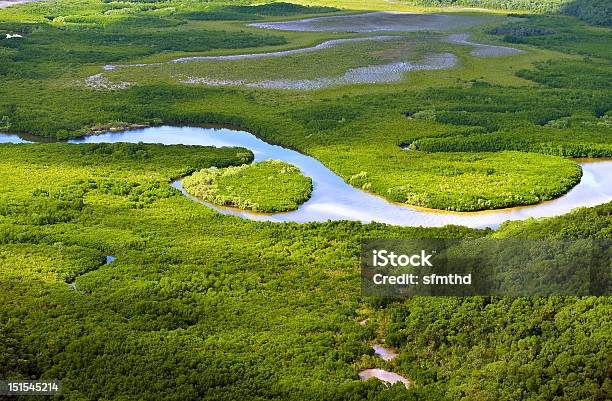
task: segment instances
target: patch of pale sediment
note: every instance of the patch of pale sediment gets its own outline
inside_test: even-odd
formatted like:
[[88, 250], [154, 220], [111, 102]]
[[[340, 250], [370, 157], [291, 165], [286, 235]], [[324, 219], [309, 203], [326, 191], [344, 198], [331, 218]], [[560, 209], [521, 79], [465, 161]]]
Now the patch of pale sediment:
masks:
[[120, 90], [125, 89], [134, 83], [120, 81], [115, 83], [109, 80], [103, 73], [99, 73], [86, 78], [85, 81], [85, 85], [91, 89], [100, 90]]
[[364, 326], [370, 319], [368, 318], [364, 318], [366, 319], [360, 320], [359, 323], [358, 321], [359, 325]]
[[400, 62], [349, 69], [346, 73], [338, 77], [322, 77], [313, 79], [297, 80], [284, 79], [249, 82], [242, 80], [215, 80], [204, 77], [191, 77], [180, 82], [191, 84], [205, 84], [214, 86], [233, 85], [239, 85], [253, 88], [268, 89], [297, 90], [313, 90], [336, 86], [355, 84], [365, 84], [397, 82], [402, 79], [404, 73], [415, 71], [449, 69], [456, 65], [457, 58], [453, 54], [447, 53], [428, 55], [421, 63], [405, 62]]
[[44, 1], [42, 0], [0, 0], [0, 9], [9, 7], [15, 5], [33, 2]]
[[397, 357], [397, 355], [399, 355], [389, 348], [386, 348], [381, 345], [377, 344], [375, 344], [371, 346], [375, 353], [375, 355], [380, 356], [383, 360], [388, 361], [393, 359]]
[[510, 47], [494, 45], [489, 45], [472, 42], [468, 40], [470, 36], [469, 34], [451, 34], [444, 38], [443, 41], [455, 44], [471, 46], [475, 48], [469, 53], [473, 56], [480, 57], [497, 57], [513, 55], [525, 53], [523, 50]]
[[181, 83], [188, 84], [200, 84], [212, 86], [237, 86], [244, 85], [247, 83], [242, 80], [219, 80], [211, 79], [204, 77], [188, 77], [188, 78], [180, 81]]
[[325, 41], [317, 45], [311, 47], [262, 53], [253, 53], [234, 55], [212, 56], [197, 56], [177, 58], [164, 62], [149, 63], [106, 65], [102, 67], [105, 71], [111, 71], [120, 68], [137, 67], [156, 66], [173, 63], [179, 63], [199, 61], [222, 61], [248, 59], [268, 58], [313, 52], [329, 48], [346, 43], [372, 41], [384, 41], [400, 39], [405, 37], [394, 35], [384, 35], [378, 36], [338, 39]]
[[394, 384], [398, 382], [402, 382], [407, 389], [410, 384], [408, 379], [398, 374], [381, 369], [366, 369], [358, 373], [360, 380], [367, 380], [373, 377], [378, 379], [388, 384]]
[[412, 32], [428, 30], [436, 30], [445, 31], [462, 26], [470, 26], [476, 24], [471, 17], [436, 14], [424, 14], [404, 12], [370, 12], [370, 13], [336, 16], [315, 17], [289, 21], [265, 22], [247, 24], [248, 26], [266, 29], [296, 31], [338, 31], [362, 33], [386, 31], [405, 32]]

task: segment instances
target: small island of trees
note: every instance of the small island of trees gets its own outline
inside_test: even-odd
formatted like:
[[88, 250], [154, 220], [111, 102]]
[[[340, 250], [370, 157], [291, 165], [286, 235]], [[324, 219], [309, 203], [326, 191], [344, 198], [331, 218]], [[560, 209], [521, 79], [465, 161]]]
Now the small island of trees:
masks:
[[298, 168], [284, 162], [272, 160], [234, 167], [222, 168], [211, 167], [199, 171], [183, 180], [183, 185], [186, 191], [199, 199], [223, 206], [229, 206], [252, 211], [270, 213], [294, 210], [301, 204], [310, 198], [312, 190], [312, 182], [311, 178], [303, 176]]

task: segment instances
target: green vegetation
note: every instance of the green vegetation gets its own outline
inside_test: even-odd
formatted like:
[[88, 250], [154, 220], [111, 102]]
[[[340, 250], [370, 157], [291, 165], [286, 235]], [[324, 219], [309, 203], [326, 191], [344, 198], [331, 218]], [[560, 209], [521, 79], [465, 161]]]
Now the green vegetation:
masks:
[[[212, 54], [257, 52], [275, 49], [308, 46], [340, 36], [332, 33], [267, 31], [243, 26], [243, 21], [186, 21], [176, 15], [187, 12], [210, 12], [226, 7], [216, 4], [199, 10], [178, 3], [175, 11], [142, 10], [132, 3], [127, 14], [98, 14], [91, 10], [110, 4], [88, 5], [63, 1], [53, 6], [38, 4], [20, 5], [21, 13], [0, 12], [1, 26], [25, 33], [23, 39], [0, 40], [6, 62], [0, 63], [0, 117], [4, 130], [62, 138], [78, 136], [117, 120], [130, 124], [173, 124], [234, 123], [268, 140], [316, 157], [350, 183], [388, 198], [427, 207], [464, 211], [528, 204], [560, 195], [580, 178], [577, 166], [559, 159], [499, 151], [526, 151], [558, 156], [608, 156], [611, 151], [606, 115], [612, 108], [607, 88], [609, 69], [604, 41], [610, 34], [604, 30], [595, 31], [569, 17], [510, 18], [505, 16], [485, 16], [474, 40], [491, 43], [519, 38], [527, 53], [510, 57], [478, 59], [469, 54], [471, 47], [437, 41], [439, 37], [421, 33], [410, 34], [402, 41], [350, 43], [322, 51], [276, 58], [163, 64], [103, 72], [101, 64], [165, 61], [174, 57], [209, 54], [202, 51], [224, 45]], [[179, 82], [190, 77], [208, 77], [214, 80], [310, 79], [343, 74], [348, 68], [407, 60], [419, 60], [430, 51], [455, 53], [459, 67], [443, 71], [420, 71], [407, 74], [405, 79], [392, 85], [356, 85], [306, 92], [186, 84]], [[199, 40], [203, 34], [221, 38], [246, 38], [239, 46], [259, 46], [235, 51], [234, 41]], [[108, 36], [90, 34], [105, 31], [113, 38], [131, 38], [123, 45], [106, 46]], [[87, 77], [104, 72], [103, 87], [86, 86]], [[65, 22], [70, 15], [92, 17], [86, 22]], [[198, 31], [193, 40], [165, 40], [176, 34], [179, 39]], [[159, 51], [163, 48], [172, 49], [184, 42], [184, 51]], [[401, 150], [411, 144], [422, 153]], [[87, 32], [88, 47], [78, 47]], [[539, 32], [544, 34], [524, 36], [522, 32]], [[64, 19], [46, 19], [50, 15], [61, 15]], [[592, 59], [578, 58], [587, 51]], [[146, 3], [166, 7], [171, 3]], [[140, 46], [152, 37], [151, 46]], [[24, 24], [23, 20], [42, 22]]]
[[572, 18], [557, 16], [544, 16], [531, 15], [521, 16], [520, 20], [507, 23], [492, 29], [489, 32], [502, 38], [505, 42], [513, 44], [525, 44], [542, 48], [555, 50], [566, 53], [582, 55], [596, 60], [589, 59], [584, 60], [584, 64], [602, 64], [597, 58], [602, 58], [608, 61], [612, 60], [612, 50], [608, 44], [610, 34], [608, 30], [596, 29], [585, 24], [575, 22]]
[[560, 14], [571, 15], [579, 18], [591, 24], [612, 27], [612, 4], [606, 0], [495, 0], [403, 0], [399, 3], [405, 4], [437, 7], [468, 7], [485, 8], [495, 10], [511, 10], [524, 11], [536, 13]]
[[[610, 297], [522, 297], [485, 298], [484, 297], [435, 299], [417, 298], [385, 305], [379, 315], [388, 329], [387, 343], [399, 350], [400, 354], [394, 365], [427, 387], [437, 388], [439, 380], [452, 382], [455, 387], [439, 395], [440, 399], [480, 399], [520, 400], [605, 399], [611, 394], [610, 383], [607, 373], [611, 358], [606, 350], [610, 340], [609, 317], [612, 306]], [[499, 238], [593, 238], [610, 239], [612, 224], [612, 202], [593, 208], [582, 208], [563, 216], [545, 219], [507, 222], [491, 236]]]
[[[612, 151], [607, 145], [551, 142], [546, 142], [545, 136], [543, 142], [538, 142], [539, 137], [526, 138], [517, 138], [511, 134], [505, 133], [499, 134], [481, 134], [466, 136], [443, 137], [419, 139], [410, 145], [410, 149], [431, 152], [485, 152], [507, 150], [527, 150], [534, 152], [569, 157], [587, 158], [594, 157], [612, 157]], [[568, 128], [570, 120], [560, 119], [546, 125], [554, 129], [564, 129], [570, 136], [572, 130]]]
[[[608, 137], [610, 130], [609, 117], [604, 98], [591, 100], [593, 113], [584, 113], [568, 104], [566, 109], [562, 104], [549, 97], [550, 105], [557, 103], [558, 107], [536, 110], [538, 98], [516, 91], [507, 92], [502, 95], [487, 87], [482, 87], [478, 90], [483, 94], [492, 96], [481, 101], [461, 105], [453, 100], [449, 105], [440, 109], [426, 109], [415, 112], [407, 110], [406, 115], [411, 119], [424, 119], [448, 124], [474, 126], [474, 130], [456, 134], [446, 133], [436, 136], [424, 136], [409, 144], [409, 149], [430, 152], [478, 152], [512, 150], [520, 150], [569, 157], [611, 157], [612, 153]], [[522, 76], [556, 87], [570, 86], [570, 65], [559, 63], [548, 63], [538, 66], [538, 71], [520, 71]], [[452, 99], [453, 91], [431, 100], [430, 105], [441, 104], [443, 98]], [[581, 70], [575, 67], [573, 76], [591, 72], [590, 78], [597, 80], [597, 75], [591, 70]], [[586, 76], [581, 86], [590, 86]], [[522, 102], [521, 106], [512, 113], [507, 113]], [[530, 104], [535, 108], [527, 113], [521, 110], [527, 110]], [[459, 95], [459, 99], [467, 98], [469, 94]], [[549, 91], [534, 91], [538, 95]], [[596, 88], [596, 80], [592, 85]]]
[[[293, 189], [305, 200], [306, 178], [271, 185], [267, 178], [282, 176], [272, 163], [239, 166], [254, 160], [247, 149], [134, 144], [0, 144], [0, 378], [61, 379], [65, 399], [186, 400], [513, 400], [610, 400], [610, 332], [612, 304], [609, 297], [366, 299], [360, 295], [359, 255], [362, 238], [429, 238], [508, 237], [611, 238], [612, 202], [554, 218], [505, 223], [495, 231], [453, 226], [440, 228], [400, 227], [344, 221], [306, 224], [256, 222], [221, 214], [186, 198], [168, 184], [174, 179], [214, 167], [227, 186], [235, 177], [221, 172], [237, 171], [241, 200], [257, 195], [285, 202]], [[152, 63], [187, 56], [262, 52], [298, 48], [354, 34], [270, 31], [244, 26], [246, 20], [282, 19], [335, 11], [282, 4], [253, 6], [250, 1], [226, 2], [55, 0], [0, 9], [0, 129], [7, 132], [39, 134], [49, 138], [72, 138], [103, 127], [172, 124], [234, 123], [268, 141], [314, 156], [354, 185], [395, 200], [443, 209], [472, 210], [533, 203], [562, 194], [580, 178], [580, 168], [565, 156], [611, 156], [612, 102], [610, 95], [610, 29], [591, 26], [571, 16], [478, 15], [484, 23], [470, 30], [474, 41], [520, 47], [527, 53], [509, 57], [479, 59], [469, 55], [471, 47], [436, 42], [436, 51], [455, 53], [459, 66], [445, 71], [415, 71], [394, 84], [354, 85], [308, 92], [186, 85], [169, 78], [167, 69], [152, 67], [105, 72], [113, 79], [126, 80], [125, 90], [93, 89], [84, 85], [86, 78], [103, 72], [103, 64]], [[267, 74], [288, 77], [341, 72], [361, 61], [376, 63], [420, 54], [429, 34], [406, 34], [417, 47], [355, 45], [328, 52], [268, 61], [237, 61], [208, 66], [210, 73], [249, 77]], [[361, 368], [385, 368], [411, 378], [412, 388], [357, 379]], [[409, 10], [392, 2], [337, 0], [333, 6]], [[384, 340], [399, 351], [398, 358], [388, 362], [374, 356], [370, 344]], [[574, 9], [585, 19], [605, 15], [605, 2], [596, 8]], [[118, 257], [112, 264], [103, 265], [105, 254]], [[516, 0], [507, 4], [520, 9], [527, 2]], [[21, 33], [23, 38], [4, 39], [6, 33]], [[475, 0], [455, 5], [485, 5]], [[76, 279], [76, 292], [66, 283]]]
[[[355, 322], [356, 310], [360, 308], [358, 258], [360, 237], [480, 236], [487, 232], [458, 227], [439, 229], [404, 228], [346, 222], [304, 225], [261, 223], [224, 216], [186, 198], [166, 184], [174, 177], [196, 167], [244, 163], [244, 150], [144, 145], [0, 144], [0, 204], [5, 205], [0, 217], [0, 356], [0, 374], [7, 378], [41, 377], [61, 379], [66, 398], [179, 399], [308, 399], [360, 397], [370, 392], [384, 396], [383, 384], [359, 382], [353, 362], [370, 352], [367, 343], [372, 334]], [[36, 214], [53, 215], [57, 209], [58, 196], [72, 201], [70, 218], [41, 220]], [[132, 198], [139, 188], [149, 188], [145, 207], [138, 207]], [[102, 257], [111, 254], [118, 258], [113, 264], [101, 266]], [[132, 147], [149, 152], [144, 160], [131, 151]], [[64, 282], [76, 276], [77, 292]]]
[[[431, 39], [431, 35], [387, 41], [372, 41], [345, 43], [312, 53], [292, 54], [282, 57], [272, 57], [252, 59], [198, 61], [123, 68], [105, 74], [112, 82], [125, 81], [144, 84], [153, 80], [171, 83], [194, 80], [201, 78], [214, 82], [235, 82], [235, 85], [272, 80], [301, 80], [340, 76], [349, 69], [407, 60], [418, 62], [424, 55], [443, 50], [448, 47]], [[312, 69], [313, 62], [320, 68]]]
[[457, 7], [471, 7], [497, 9], [508, 10], [525, 10], [535, 12], [550, 12], [557, 11], [565, 4], [573, 0], [541, 0], [537, 1], [529, 0], [404, 0], [403, 3], [440, 7], [456, 6]]
[[[608, 320], [612, 305], [609, 298], [515, 297], [488, 298], [476, 297], [448, 297], [436, 299], [415, 298], [408, 301], [387, 306], [384, 315], [388, 317], [389, 334], [386, 341], [402, 354], [395, 363], [402, 371], [411, 372], [414, 378], [426, 388], [432, 387], [433, 399], [483, 399], [516, 400], [607, 399], [610, 393], [610, 383], [606, 373], [609, 367], [610, 357], [605, 348], [609, 344], [610, 332], [602, 323]], [[438, 385], [440, 381], [454, 383], [442, 392]]]
[[318, 14], [339, 11], [338, 9], [331, 7], [301, 6], [296, 4], [281, 2], [276, 3], [262, 4], [251, 6], [233, 6], [223, 7], [209, 11], [202, 11], [186, 13], [180, 16], [188, 19], [197, 20], [257, 20], [263, 17], [269, 17], [290, 16], [302, 14]]
[[[516, 74], [520, 76], [550, 87], [559, 88], [580, 88], [603, 89], [608, 89], [612, 87], [609, 77], [612, 72], [612, 65], [605, 63], [588, 63], [581, 61], [560, 63], [562, 62], [549, 61], [536, 65], [536, 71], [522, 70]], [[603, 110], [601, 108], [597, 114], [601, 114]]]
[[[377, 193], [383, 193], [390, 199], [411, 205], [457, 211], [470, 211], [508, 207], [515, 205], [528, 205], [555, 198], [564, 193], [580, 181], [581, 175], [581, 168], [571, 161], [553, 157], [547, 158], [540, 156], [514, 152], [486, 153], [457, 153], [453, 156], [446, 155], [440, 159], [417, 152], [404, 157], [402, 153], [383, 161], [367, 161], [366, 154], [363, 155], [362, 171], [350, 177], [347, 181], [357, 187]], [[394, 164], [402, 164], [402, 171], [398, 171], [396, 176], [368, 173], [381, 170]], [[341, 172], [351, 167], [339, 156], [334, 167]], [[417, 182], [402, 177], [415, 177], [419, 177]], [[500, 164], [507, 165], [502, 171], [497, 168]], [[448, 191], [452, 179], [453, 192]], [[428, 188], [427, 192], [420, 190], [424, 187]], [[413, 164], [408, 164], [406, 160], [411, 160]]]
[[530, 0], [403, 0], [402, 3], [438, 7], [446, 7], [450, 6], [486, 8], [490, 9], [513, 10], [520, 10], [539, 13], [560, 13], [575, 16], [587, 22], [597, 25], [612, 27], [612, 4], [606, 0], [540, 0], [536, 1]]
[[[0, 204], [5, 205], [0, 216], [0, 374], [6, 378], [61, 378], [65, 397], [85, 399], [266, 399], [301, 400], [316, 399], [439, 400], [495, 394], [501, 399], [606, 398], [610, 312], [609, 298], [501, 298], [416, 298], [401, 303], [363, 299], [359, 293], [358, 261], [360, 238], [465, 237], [495, 236], [610, 237], [612, 203], [552, 219], [508, 223], [495, 233], [452, 226], [438, 229], [407, 228], [340, 222], [301, 225], [261, 223], [220, 215], [186, 198], [166, 184], [172, 178], [196, 167], [244, 163], [244, 150], [151, 145], [0, 144]], [[385, 367], [409, 376], [415, 384], [411, 390], [356, 378], [359, 368]], [[401, 357], [389, 363], [373, 356], [368, 344], [383, 337], [399, 350]], [[129, 181], [125, 188], [149, 188], [155, 199], [138, 208], [132, 198], [134, 191], [118, 191], [107, 183]], [[41, 220], [38, 215], [54, 215], [57, 202], [71, 199], [71, 218]], [[104, 254], [118, 257], [112, 265], [102, 265]], [[65, 283], [76, 277], [77, 292]], [[365, 316], [371, 319], [364, 327], [356, 322]]]
[[[20, 189], [26, 191], [21, 198], [15, 195], [3, 202], [0, 208], [0, 215], [5, 216], [18, 215], [38, 225], [44, 225], [71, 221], [79, 213], [87, 210], [86, 197], [90, 191], [97, 190], [110, 195], [125, 197], [134, 208], [146, 207], [160, 198], [176, 195], [168, 185], [169, 181], [204, 168], [240, 165], [251, 161], [253, 156], [250, 151], [242, 148], [221, 148], [179, 145], [168, 146], [148, 144], [89, 144], [76, 146], [56, 143], [57, 144], [15, 145], [4, 144], [0, 149], [3, 158], [21, 157], [24, 163], [29, 165], [32, 171], [41, 170], [38, 174], [45, 176], [44, 167], [47, 163], [60, 159], [64, 163], [70, 162], [73, 172], [78, 171], [83, 177], [74, 180], [64, 187], [49, 189], [42, 187], [30, 187], [26, 178], [20, 185]], [[141, 167], [140, 175], [133, 173], [125, 174], [124, 169], [137, 163]], [[89, 180], [87, 176], [88, 172], [93, 176], [99, 175], [107, 178], [103, 180]], [[23, 171], [20, 175], [25, 177], [30, 173]]]
[[[472, 297], [422, 298], [416, 297], [408, 300], [373, 303], [371, 307], [375, 312], [375, 322], [366, 324], [379, 336], [385, 336], [387, 344], [397, 349], [400, 356], [385, 367], [407, 374], [429, 392], [431, 399], [481, 399], [520, 400], [605, 399], [610, 395], [610, 379], [606, 376], [611, 358], [606, 350], [610, 340], [609, 317], [612, 306], [610, 297]], [[591, 238], [610, 239], [612, 224], [612, 202], [593, 208], [580, 208], [569, 214], [553, 218], [508, 222], [501, 226], [491, 237], [502, 238]], [[453, 383], [449, 386], [440, 386], [440, 382]]]
[[0, 23], [0, 30], [21, 32], [27, 38], [20, 40], [0, 39], [0, 75], [14, 80], [40, 78], [55, 78], [84, 64], [101, 64], [126, 60], [134, 57], [150, 55], [165, 51], [173, 51], [177, 50], [195, 52], [207, 51], [213, 49], [235, 49], [269, 45], [279, 45], [287, 43], [284, 38], [268, 34], [256, 34], [248, 32], [231, 32], [190, 27], [173, 20], [159, 17], [149, 18], [129, 18], [112, 22], [90, 24], [64, 21], [49, 23], [30, 24]]
[[597, 25], [612, 27], [612, 5], [609, 1], [603, 0], [574, 0], [565, 5], [562, 11], [566, 14], [575, 16], [587, 22]]
[[289, 164], [278, 161], [264, 161], [242, 166], [220, 169], [213, 167], [196, 172], [183, 180], [183, 185], [186, 191], [198, 198], [218, 205], [235, 207], [260, 212], [280, 212], [294, 210], [302, 203], [309, 199], [312, 191], [312, 180], [302, 175], [299, 169]]

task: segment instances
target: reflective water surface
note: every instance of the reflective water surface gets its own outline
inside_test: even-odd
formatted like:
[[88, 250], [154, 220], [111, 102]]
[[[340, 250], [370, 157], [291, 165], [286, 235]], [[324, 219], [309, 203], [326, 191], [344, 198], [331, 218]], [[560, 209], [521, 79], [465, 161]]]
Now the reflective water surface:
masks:
[[335, 16], [327, 16], [276, 22], [270, 22], [250, 23], [249, 26], [268, 29], [296, 31], [338, 31], [363, 33], [387, 31], [404, 32], [429, 31], [447, 31], [477, 25], [481, 20], [472, 16], [439, 14], [424, 14], [404, 12], [371, 12], [359, 14]]
[[11, 134], [1, 134], [0, 132], [0, 143], [25, 143], [29, 142], [29, 141], [17, 135]]
[[383, 346], [379, 344], [373, 344], [372, 347], [376, 355], [382, 358], [383, 360], [388, 361], [393, 359], [397, 357], [398, 354], [391, 349], [390, 348], [386, 348]]
[[[296, 166], [314, 181], [312, 197], [295, 211], [275, 214], [259, 214], [236, 209], [216, 206], [196, 199], [186, 194], [179, 180], [171, 184], [188, 197], [220, 212], [258, 221], [289, 222], [301, 223], [334, 220], [374, 221], [402, 226], [439, 226], [454, 224], [472, 227], [495, 227], [507, 220], [518, 220], [533, 217], [555, 216], [566, 213], [579, 206], [592, 206], [612, 201], [612, 161], [580, 162], [583, 169], [582, 181], [565, 195], [555, 200], [531, 206], [480, 212], [459, 213], [421, 209], [394, 203], [351, 186], [317, 160], [296, 151], [267, 143], [248, 132], [226, 128], [177, 127], [163, 126], [129, 131], [109, 133], [69, 141], [73, 143], [132, 142], [217, 146], [238, 146], [248, 148], [254, 153], [255, 161], [280, 160]], [[0, 135], [0, 142], [24, 142], [20, 137]]]
[[[111, 263], [116, 260], [116, 257], [108, 255], [109, 256], [105, 256], [105, 260], [103, 265], [107, 265]], [[76, 282], [76, 278], [75, 276], [74, 280], [68, 283], [72, 288], [72, 289], [76, 291], [77, 289]], [[0, 134], [0, 138], [2, 135], [3, 134]]]
[[401, 36], [390, 36], [375, 36], [352, 38], [348, 38], [328, 40], [314, 46], [295, 49], [274, 51], [270, 52], [215, 56], [195, 56], [178, 58], [163, 62], [150, 63], [106, 65], [102, 68], [107, 71], [111, 71], [119, 68], [136, 67], [143, 67], [161, 65], [172, 63], [180, 63], [198, 61], [214, 61], [235, 60], [280, 57], [290, 55], [314, 52], [329, 48], [345, 43], [375, 41], [383, 41], [396, 40], [402, 38]]
[[391, 372], [381, 369], [366, 369], [359, 372], [359, 376], [360, 380], [367, 380], [370, 378], [374, 377], [388, 384], [393, 384], [397, 382], [400, 382], [404, 384], [407, 389], [409, 386], [409, 380], [402, 376], [395, 373]]
[[525, 53], [523, 50], [505, 46], [483, 44], [469, 41], [470, 34], [451, 34], [443, 40], [452, 43], [474, 47], [470, 54], [476, 57], [496, 57], [507, 56]]
[[290, 79], [270, 80], [248, 83], [244, 81], [220, 80], [211, 80], [207, 78], [191, 78], [181, 82], [192, 84], [202, 83], [213, 86], [242, 85], [249, 87], [269, 89], [285, 89], [314, 90], [334, 86], [365, 83], [386, 83], [400, 81], [404, 73], [412, 71], [449, 69], [455, 66], [457, 58], [453, 54], [447, 53], [431, 54], [427, 56], [419, 63], [403, 61], [379, 65], [374, 65], [349, 69], [345, 74], [335, 77], [321, 77], [314, 79], [308, 79], [296, 80]]

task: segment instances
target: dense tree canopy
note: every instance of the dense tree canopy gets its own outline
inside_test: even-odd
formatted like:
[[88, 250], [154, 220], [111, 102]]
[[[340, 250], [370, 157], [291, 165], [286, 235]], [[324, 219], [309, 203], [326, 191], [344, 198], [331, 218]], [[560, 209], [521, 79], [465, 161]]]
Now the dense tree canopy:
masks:
[[214, 167], [198, 171], [183, 179], [182, 183], [187, 192], [199, 199], [211, 202], [218, 205], [235, 207], [260, 212], [268, 213], [295, 210], [301, 204], [309, 199], [312, 191], [312, 179], [303, 176], [298, 168], [280, 161], [272, 160], [240, 166], [221, 169]]
[[[198, 171], [252, 171], [253, 154], [245, 149], [153, 144], [75, 144], [61, 143], [0, 144], [0, 379], [60, 379], [67, 400], [442, 400], [513, 400], [554, 401], [611, 399], [611, 297], [460, 297], [369, 298], [360, 293], [359, 257], [363, 238], [611, 238], [612, 202], [548, 219], [507, 222], [497, 229], [403, 227], [344, 221], [305, 224], [258, 222], [221, 214], [190, 200], [168, 183]], [[246, 26], [245, 22], [332, 14], [336, 9], [243, 1], [188, 2], [177, 0], [100, 1], [54, 0], [0, 9], [0, 131], [37, 135], [48, 141], [152, 125], [235, 124], [266, 140], [314, 156], [354, 186], [399, 201], [446, 209], [469, 210], [533, 203], [561, 195], [582, 178], [580, 168], [570, 157], [610, 157], [612, 120], [610, 31], [558, 13], [571, 13], [593, 23], [609, 25], [609, 1], [415, 0], [413, 4], [508, 8], [549, 15], [466, 13], [481, 22], [469, 30], [474, 40], [521, 49], [523, 53], [497, 58], [476, 58], [472, 47], [441, 40], [449, 33], [411, 33], [408, 47], [361, 47], [368, 63], [400, 53], [421, 56], [431, 51], [454, 54], [458, 65], [447, 70], [411, 71], [395, 83], [359, 84], [312, 91], [286, 91], [236, 86], [198, 86], [142, 74], [140, 83], [126, 79], [118, 86], [91, 88], [86, 79], [109, 73], [104, 64], [161, 63], [180, 57], [276, 51], [309, 47], [328, 40], [350, 37], [352, 33], [267, 31]], [[263, 177], [277, 178], [278, 168], [230, 184], [241, 196], [254, 191], [276, 201], [298, 186], [260, 188]], [[301, 58], [279, 59], [278, 70], [305, 62], [310, 70], [339, 68], [339, 52], [310, 53]], [[358, 371], [372, 368], [385, 369], [410, 378], [411, 387], [359, 380]], [[399, 357], [388, 361], [376, 356], [370, 345], [384, 341]], [[296, 192], [300, 202], [306, 198], [304, 177], [292, 174], [302, 184]], [[367, 2], [368, 6], [393, 9], [396, 2]], [[333, 5], [348, 8], [365, 3], [339, 0]]]

